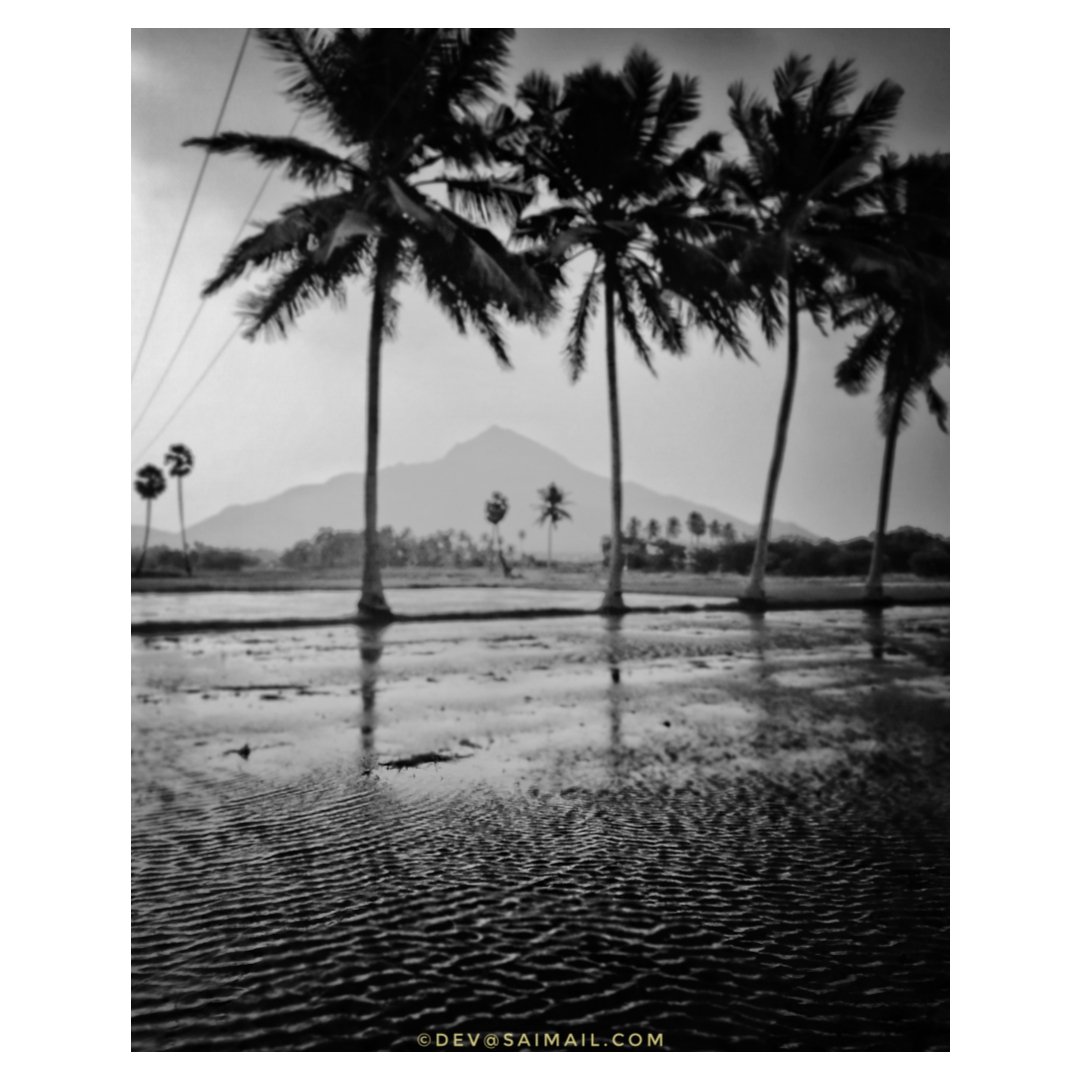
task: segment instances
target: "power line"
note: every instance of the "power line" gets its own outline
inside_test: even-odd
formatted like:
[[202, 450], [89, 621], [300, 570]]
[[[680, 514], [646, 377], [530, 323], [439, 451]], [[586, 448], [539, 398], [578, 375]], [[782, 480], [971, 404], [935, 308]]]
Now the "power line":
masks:
[[[132, 426], [131, 432], [132, 436], [147, 413], [170, 372], [201, 314], [207, 302], [207, 298], [203, 298], [197, 307], [177, 347], [154, 388], [148, 400]], [[230, 250], [235, 247], [274, 175], [273, 169], [264, 178], [237, 231], [226, 250]], [[300, 124], [300, 117], [296, 118], [286, 138], [292, 137]]]
[[[163, 296], [199, 190], [210, 158], [210, 151], [206, 150], [205, 154], [160, 287], [131, 370], [132, 382], [144, 351], [152, 327]], [[211, 138], [217, 135], [234, 85], [251, 31], [249, 27], [245, 32]]]
[[199, 378], [173, 412], [136, 457], [136, 459], [142, 458], [184, 407], [220, 359], [241, 329], [241, 324], [238, 322], [227, 339], [201, 374]]

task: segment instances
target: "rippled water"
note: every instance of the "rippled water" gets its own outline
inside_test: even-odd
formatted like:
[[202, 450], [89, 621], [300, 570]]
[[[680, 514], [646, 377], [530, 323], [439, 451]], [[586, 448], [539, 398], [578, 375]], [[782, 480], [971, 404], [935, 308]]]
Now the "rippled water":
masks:
[[948, 613], [915, 610], [866, 618], [857, 614], [707, 615], [429, 625], [135, 639], [133, 726], [133, 1047], [140, 1050], [412, 1050], [423, 1032], [659, 1032], [667, 1049], [941, 1050], [947, 1046], [948, 852]]

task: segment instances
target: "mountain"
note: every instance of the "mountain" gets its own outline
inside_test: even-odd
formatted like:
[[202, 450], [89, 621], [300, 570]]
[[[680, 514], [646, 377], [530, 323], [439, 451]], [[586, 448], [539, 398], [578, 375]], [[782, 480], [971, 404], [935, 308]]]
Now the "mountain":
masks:
[[[179, 548], [181, 544], [180, 534], [163, 531], [151, 526], [149, 538], [149, 547], [159, 546], [159, 545]], [[131, 525], [131, 547], [141, 549], [144, 538], [145, 526]]]
[[[476, 537], [490, 529], [482, 508], [494, 490], [503, 492], [509, 499], [509, 511], [501, 526], [505, 543], [520, 547], [519, 530], [527, 532], [524, 549], [536, 555], [546, 551], [546, 527], [536, 525], [538, 490], [553, 481], [567, 493], [572, 520], [561, 524], [555, 532], [554, 549], [558, 556], [599, 556], [601, 536], [610, 533], [610, 480], [580, 468], [561, 455], [528, 438], [494, 426], [478, 436], [451, 449], [440, 461], [389, 466], [379, 472], [379, 523], [424, 534], [447, 529], [466, 531]], [[303, 539], [309, 539], [322, 527], [360, 531], [363, 517], [363, 475], [351, 472], [319, 484], [296, 487], [259, 503], [232, 506], [188, 529], [189, 540], [213, 545], [282, 550]], [[700, 511], [707, 521], [731, 522], [739, 533], [755, 533], [756, 527], [718, 509], [654, 491], [632, 482], [624, 482], [624, 516], [663, 522], [675, 515], [684, 525], [689, 512]], [[792, 535], [814, 538], [808, 531], [790, 523], [775, 521], [773, 536]]]

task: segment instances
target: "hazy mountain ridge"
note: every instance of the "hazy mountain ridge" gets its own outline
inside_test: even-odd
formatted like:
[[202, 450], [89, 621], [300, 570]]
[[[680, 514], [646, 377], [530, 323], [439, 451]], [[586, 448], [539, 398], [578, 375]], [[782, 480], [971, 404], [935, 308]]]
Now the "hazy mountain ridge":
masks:
[[[610, 533], [610, 480], [576, 466], [560, 454], [528, 438], [494, 426], [478, 436], [452, 448], [443, 458], [434, 462], [392, 465], [379, 471], [379, 523], [423, 535], [444, 529], [463, 530], [477, 538], [491, 528], [484, 515], [484, 504], [494, 490], [504, 492], [511, 508], [501, 525], [504, 542], [520, 547], [519, 531], [526, 531], [525, 550], [536, 555], [546, 551], [546, 528], [536, 524], [539, 489], [553, 481], [567, 492], [572, 520], [561, 524], [555, 532], [555, 552], [564, 556], [600, 555], [600, 537]], [[310, 539], [321, 526], [360, 531], [363, 521], [363, 474], [348, 472], [321, 483], [298, 486], [258, 503], [231, 506], [189, 528], [189, 540], [219, 546], [283, 550], [300, 540]], [[677, 516], [684, 527], [680, 540], [686, 540], [685, 518], [695, 509], [709, 521], [731, 522], [739, 533], [753, 533], [757, 527], [714, 507], [654, 491], [633, 482], [624, 482], [624, 522], [634, 515], [645, 524], [652, 517], [664, 524], [670, 516]], [[775, 520], [772, 536], [793, 535], [814, 539], [814, 535], [797, 525]]]

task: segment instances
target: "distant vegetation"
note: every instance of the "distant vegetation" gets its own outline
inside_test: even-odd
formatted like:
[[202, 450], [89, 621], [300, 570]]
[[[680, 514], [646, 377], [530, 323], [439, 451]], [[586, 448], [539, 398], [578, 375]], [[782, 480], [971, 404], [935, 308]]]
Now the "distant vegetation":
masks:
[[[269, 552], [215, 547], [197, 542], [190, 550], [191, 564], [200, 571], [237, 572], [258, 568], [308, 571], [361, 568], [363, 561], [363, 532], [323, 528], [310, 540], [297, 542], [278, 557]], [[719, 542], [706, 543], [697, 538], [688, 546], [660, 536], [646, 540], [639, 529], [637, 535], [624, 534], [622, 548], [625, 569], [650, 572], [684, 571], [702, 574], [724, 573], [747, 575], [752, 567], [756, 542], [753, 537], [723, 540], [731, 531], [722, 532]], [[379, 533], [381, 563], [390, 568], [492, 569], [496, 552], [494, 537], [486, 534], [477, 539], [463, 531], [445, 530], [423, 536], [385, 526]], [[813, 541], [789, 537], [770, 542], [768, 572], [782, 577], [824, 577], [865, 576], [870, 566], [874, 544], [872, 537], [861, 537], [842, 542], [829, 540]], [[902, 527], [887, 534], [883, 546], [885, 571], [893, 574], [912, 573], [925, 578], [949, 578], [950, 540], [915, 527]], [[147, 548], [143, 572], [171, 576], [187, 573], [184, 551], [160, 545]], [[538, 567], [540, 560], [509, 545], [506, 549], [507, 559], [519, 566]], [[602, 566], [609, 566], [610, 537], [601, 538]], [[133, 567], [141, 556], [141, 550], [132, 548]]]
[[[383, 527], [379, 532], [380, 563], [388, 567], [411, 567], [480, 568], [492, 565], [493, 539], [485, 536], [478, 542], [465, 531], [444, 530], [425, 536], [415, 536], [409, 528], [397, 532], [391, 527]], [[342, 568], [357, 568], [361, 566], [364, 552], [363, 533], [359, 531], [336, 530], [327, 527], [320, 529], [312, 541], [299, 541], [282, 554], [280, 561], [283, 566], [295, 570]], [[512, 554], [514, 550], [512, 546], [507, 550]]]
[[[622, 545], [626, 568], [632, 570], [659, 571], [687, 570], [702, 574], [717, 573], [750, 574], [754, 561], [757, 540], [749, 538], [707, 545], [699, 541], [690, 547], [660, 537], [647, 541], [625, 534]], [[843, 542], [824, 540], [815, 542], [797, 538], [780, 538], [769, 543], [767, 569], [769, 574], [792, 577], [865, 576], [870, 568], [874, 544], [873, 538], [861, 537]], [[949, 539], [918, 528], [903, 527], [886, 534], [883, 546], [884, 570], [893, 573], [914, 573], [922, 577], [949, 577]], [[602, 565], [607, 566], [610, 558], [610, 537], [601, 540]]]
[[140, 556], [138, 549], [132, 549], [133, 570], [137, 564], [141, 566], [141, 572], [168, 576], [191, 573], [189, 568], [207, 571], [237, 572], [266, 565], [266, 560], [261, 554], [247, 550], [215, 547], [196, 542], [188, 552], [163, 545], [152, 546], [145, 550], [145, 562], [137, 563]]

